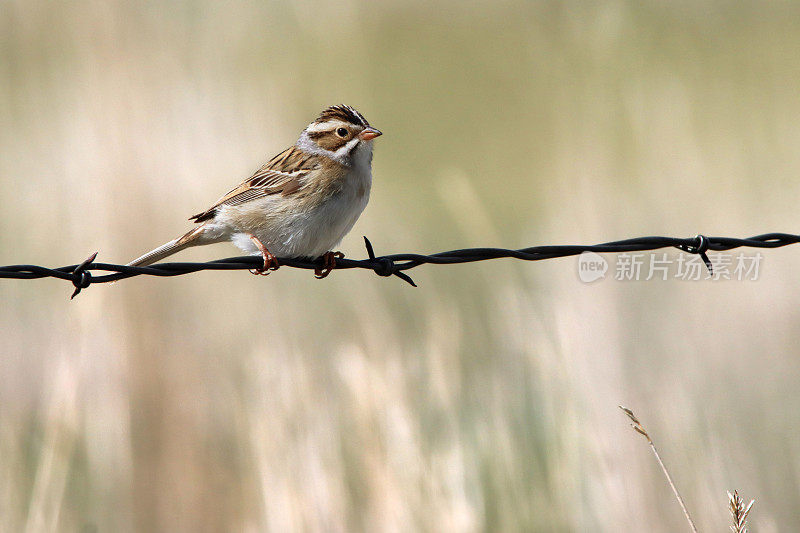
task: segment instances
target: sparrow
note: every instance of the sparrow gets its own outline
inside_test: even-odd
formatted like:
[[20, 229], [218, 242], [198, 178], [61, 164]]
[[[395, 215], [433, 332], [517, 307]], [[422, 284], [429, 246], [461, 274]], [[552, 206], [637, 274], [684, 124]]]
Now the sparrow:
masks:
[[228, 241], [250, 254], [261, 254], [264, 260], [263, 267], [251, 272], [265, 275], [279, 267], [278, 258], [323, 258], [323, 267], [315, 270], [316, 278], [322, 278], [328, 275], [343, 254], [331, 251], [351, 229], [368, 203], [372, 181], [371, 170], [373, 140], [383, 133], [371, 126], [361, 113], [346, 105], [335, 105], [327, 108], [303, 130], [295, 144], [274, 157], [246, 180], [216, 201], [210, 208], [189, 218], [199, 225], [177, 239], [172, 240], [132, 261], [127, 266], [147, 266], [186, 248]]

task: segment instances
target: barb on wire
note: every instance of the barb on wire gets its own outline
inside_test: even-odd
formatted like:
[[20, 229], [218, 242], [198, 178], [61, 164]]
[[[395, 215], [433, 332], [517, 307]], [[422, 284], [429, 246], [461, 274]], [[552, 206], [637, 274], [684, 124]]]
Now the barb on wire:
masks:
[[[364, 237], [368, 258], [359, 260], [343, 258], [336, 260], [334, 269], [349, 269], [358, 268], [371, 270], [381, 277], [395, 276], [416, 287], [415, 283], [405, 271], [424, 264], [456, 264], [503, 258], [510, 258], [532, 261], [579, 255], [584, 252], [607, 253], [622, 253], [654, 250], [664, 248], [676, 248], [701, 257], [711, 273], [713, 266], [707, 255], [707, 251], [725, 251], [739, 247], [774, 248], [800, 243], [800, 235], [781, 233], [770, 233], [746, 238], [710, 237], [700, 235], [690, 238], [659, 237], [655, 236], [635, 238], [592, 245], [559, 245], [539, 246], [520, 249], [479, 248], [463, 249], [437, 253], [429, 255], [405, 253], [376, 256], [372, 244]], [[52, 269], [34, 265], [20, 265], [0, 266], [0, 278], [25, 279], [36, 279], [50, 277], [71, 281], [75, 288], [73, 298], [91, 284], [104, 283], [141, 275], [162, 276], [174, 276], [207, 270], [248, 270], [261, 267], [263, 263], [261, 256], [248, 256], [223, 259], [202, 263], [191, 262], [171, 263], [160, 263], [148, 266], [131, 266], [94, 262], [98, 253], [94, 253], [81, 263]], [[278, 259], [279, 265], [314, 270], [322, 267], [322, 259]], [[92, 271], [108, 272], [103, 275], [92, 275]]]

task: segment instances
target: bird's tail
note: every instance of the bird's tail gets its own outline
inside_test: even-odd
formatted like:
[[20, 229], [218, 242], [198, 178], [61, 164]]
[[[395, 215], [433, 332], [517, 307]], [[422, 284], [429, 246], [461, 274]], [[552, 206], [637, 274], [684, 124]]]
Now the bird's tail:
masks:
[[127, 264], [126, 266], [147, 266], [176, 253], [186, 248], [204, 244], [209, 244], [214, 241], [204, 238], [204, 226], [200, 226], [195, 228], [181, 237], [168, 242], [146, 253], [140, 257]]

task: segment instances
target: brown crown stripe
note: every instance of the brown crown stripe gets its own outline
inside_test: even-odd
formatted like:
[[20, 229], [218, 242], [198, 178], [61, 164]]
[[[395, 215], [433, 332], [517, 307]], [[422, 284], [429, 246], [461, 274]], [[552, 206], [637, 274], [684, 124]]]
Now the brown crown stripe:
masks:
[[351, 107], [346, 105], [336, 105], [323, 110], [316, 122], [324, 122], [331, 119], [336, 119], [351, 123], [358, 126], [367, 127], [370, 125], [365, 118], [357, 111]]

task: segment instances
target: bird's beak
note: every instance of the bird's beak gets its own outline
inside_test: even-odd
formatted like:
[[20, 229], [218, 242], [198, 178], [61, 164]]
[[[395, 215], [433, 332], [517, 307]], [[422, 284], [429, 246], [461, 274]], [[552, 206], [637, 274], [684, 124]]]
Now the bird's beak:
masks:
[[366, 127], [358, 136], [358, 138], [363, 141], [367, 141], [372, 140], [378, 136], [382, 135], [382, 132], [376, 129], [371, 127]]

